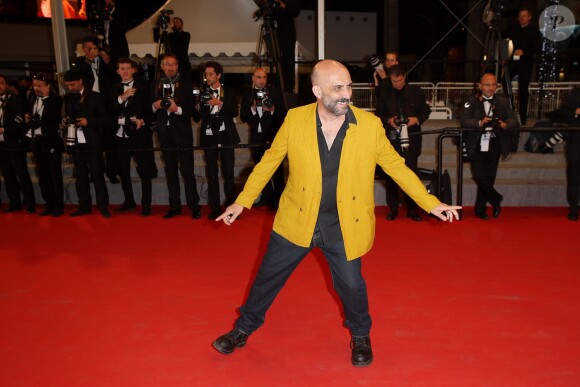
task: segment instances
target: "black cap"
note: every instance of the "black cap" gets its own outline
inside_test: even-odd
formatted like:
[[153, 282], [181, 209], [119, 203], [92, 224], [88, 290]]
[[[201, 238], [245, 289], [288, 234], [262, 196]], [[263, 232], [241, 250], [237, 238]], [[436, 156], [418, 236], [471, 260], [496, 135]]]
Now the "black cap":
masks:
[[80, 73], [79, 71], [75, 69], [71, 69], [71, 70], [66, 71], [64, 75], [64, 80], [67, 82], [80, 80], [82, 78]]

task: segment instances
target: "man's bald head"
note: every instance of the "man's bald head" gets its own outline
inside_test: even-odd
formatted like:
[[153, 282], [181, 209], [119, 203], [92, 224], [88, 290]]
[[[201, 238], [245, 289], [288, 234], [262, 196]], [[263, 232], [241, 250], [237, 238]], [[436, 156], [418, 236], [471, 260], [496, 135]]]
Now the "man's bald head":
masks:
[[322, 103], [319, 106], [326, 111], [336, 116], [345, 114], [348, 109], [348, 105], [352, 94], [352, 82], [350, 74], [345, 66], [338, 62], [333, 60], [323, 60], [315, 65], [311, 75], [312, 86], [312, 90], [318, 101]]
[[257, 68], [256, 68], [252, 76], [252, 79], [254, 87], [258, 88], [262, 88], [266, 87], [267, 81], [267, 74], [264, 68], [259, 67]]

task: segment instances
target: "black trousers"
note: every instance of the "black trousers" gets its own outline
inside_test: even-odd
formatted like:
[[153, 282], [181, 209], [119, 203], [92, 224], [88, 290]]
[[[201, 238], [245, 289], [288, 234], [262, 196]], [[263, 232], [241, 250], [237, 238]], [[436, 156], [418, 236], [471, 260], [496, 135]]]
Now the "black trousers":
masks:
[[[383, 173], [386, 177], [385, 181], [386, 185], [386, 200], [391, 212], [392, 211], [397, 211], [399, 206], [399, 196], [400, 188], [394, 180], [387, 175]], [[400, 154], [405, 160], [405, 165], [411, 169], [415, 173], [417, 173], [418, 161], [419, 156], [418, 152], [406, 151], [408, 152], [400, 152]], [[415, 211], [418, 206], [407, 194], [403, 193], [405, 202], [407, 206], [407, 210]]]
[[11, 206], [21, 207], [23, 203], [27, 209], [34, 209], [36, 204], [35, 200], [33, 187], [27, 164], [27, 152], [23, 150], [6, 150], [0, 148], [0, 169], [4, 178], [6, 188], [6, 192]]
[[[277, 206], [280, 198], [285, 187], [284, 166], [282, 162], [281, 164], [274, 173], [271, 180], [267, 183], [262, 192], [261, 202], [262, 201], [269, 205]], [[267, 146], [263, 146], [259, 147], [254, 147], [250, 148], [252, 158], [255, 164], [258, 164], [261, 160], [264, 154], [269, 147]]]
[[[510, 77], [518, 76], [518, 88], [519, 112], [521, 122], [524, 126], [527, 122], [527, 116], [529, 96], [529, 85], [531, 81], [533, 70], [533, 62], [527, 62], [511, 61], [508, 67], [510, 72]], [[506, 90], [504, 83], [504, 90]]]
[[475, 214], [482, 217], [486, 211], [487, 202], [493, 205], [499, 205], [503, 197], [494, 187], [497, 171], [501, 154], [500, 138], [495, 137], [490, 140], [489, 151], [485, 152], [481, 152], [479, 146], [469, 158], [471, 163], [471, 168], [472, 176], [476, 183], [477, 187], [477, 192], [475, 206]]
[[64, 205], [63, 173], [62, 172], [62, 152], [54, 149], [46, 149], [41, 140], [36, 140], [33, 147], [33, 152], [41, 195], [45, 202], [46, 209], [51, 210], [62, 210]]
[[[146, 206], [150, 206], [152, 202], [152, 178], [157, 176], [157, 169], [155, 163], [155, 156], [153, 151], [134, 151], [140, 146], [136, 146], [132, 139], [127, 138], [115, 137], [115, 144], [118, 170], [124, 195], [124, 203], [135, 203], [131, 174], [131, 158], [135, 160], [139, 177], [141, 181], [141, 205]], [[152, 148], [152, 145], [141, 148]]]
[[74, 167], [73, 168], [73, 175], [75, 178], [75, 186], [78, 198], [80, 210], [90, 210], [92, 202], [90, 187], [90, 178], [93, 179], [96, 197], [96, 204], [99, 209], [103, 209], [107, 207], [109, 203], [108, 192], [104, 176], [104, 161], [103, 152], [98, 150], [92, 149], [88, 145], [78, 144], [74, 149], [72, 155]]
[[236, 194], [234, 178], [234, 173], [235, 157], [234, 148], [213, 148], [209, 149], [205, 149], [204, 152], [206, 163], [206, 176], [208, 183], [208, 201], [211, 211], [221, 211], [221, 206], [219, 182], [218, 171], [218, 157], [221, 164], [221, 171], [224, 182], [224, 187], [225, 201], [226, 207], [234, 203], [236, 198]]
[[579, 211], [578, 209], [580, 198], [580, 143], [577, 143], [579, 139], [570, 139], [566, 145], [566, 166], [567, 188], [567, 200], [571, 210]]
[[170, 210], [181, 210], [181, 191], [179, 181], [179, 172], [183, 180], [185, 191], [186, 203], [190, 209], [195, 210], [199, 209], [199, 197], [196, 186], [196, 181], [194, 173], [194, 158], [192, 150], [164, 150], [162, 153], [165, 165], [166, 181], [168, 189]]

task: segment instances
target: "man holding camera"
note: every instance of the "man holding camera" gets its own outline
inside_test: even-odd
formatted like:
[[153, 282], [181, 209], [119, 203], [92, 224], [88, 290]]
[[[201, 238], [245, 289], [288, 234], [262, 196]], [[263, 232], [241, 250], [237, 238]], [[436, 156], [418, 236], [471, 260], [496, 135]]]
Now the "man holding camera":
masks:
[[116, 154], [118, 161], [119, 173], [124, 196], [124, 203], [115, 211], [124, 212], [136, 208], [130, 172], [131, 157], [133, 157], [137, 165], [137, 172], [141, 180], [141, 187], [142, 191], [141, 202], [142, 207], [141, 216], [147, 216], [151, 214], [152, 193], [152, 179], [157, 177], [157, 170], [154, 154], [152, 150], [153, 144], [152, 133], [149, 126], [151, 122], [150, 99], [150, 86], [145, 80], [137, 80], [133, 78], [135, 69], [132, 61], [128, 58], [120, 58], [117, 62], [117, 72], [121, 78], [121, 82], [113, 86], [108, 102], [108, 106], [114, 130], [115, 149], [120, 150]]
[[186, 203], [192, 212], [192, 218], [197, 219], [201, 217], [201, 212], [194, 171], [193, 136], [191, 121], [195, 103], [193, 95], [193, 88], [190, 80], [182, 78], [178, 70], [178, 58], [173, 54], [166, 54], [161, 61], [161, 68], [165, 77], [160, 79], [155, 89], [154, 101], [152, 105], [152, 109], [156, 116], [156, 127], [165, 165], [166, 179], [169, 195], [169, 210], [163, 217], [168, 219], [181, 214], [181, 191], [179, 183], [179, 172], [184, 183]]
[[26, 138], [26, 128], [24, 120], [25, 110], [25, 102], [8, 91], [8, 85], [6, 77], [0, 74], [0, 170], [4, 179], [9, 205], [3, 212], [7, 213], [21, 210], [23, 204], [28, 214], [35, 213], [36, 202], [27, 163], [27, 148], [29, 144]]
[[79, 209], [69, 215], [75, 217], [90, 214], [92, 202], [90, 187], [90, 178], [94, 183], [97, 206], [103, 217], [110, 218], [111, 216], [108, 210], [109, 198], [103, 170], [104, 162], [103, 153], [104, 131], [109, 122], [101, 97], [98, 93], [84, 86], [82, 76], [78, 71], [73, 69], [66, 72], [64, 76], [65, 85], [69, 92], [64, 98], [64, 103], [67, 127], [67, 145], [72, 151], [73, 165], [73, 172], [79, 204]]
[[[389, 77], [392, 87], [384, 88], [381, 93], [377, 103], [376, 114], [382, 121], [388, 138], [395, 149], [405, 160], [405, 164], [415, 173], [417, 173], [417, 166], [422, 147], [421, 126], [428, 118], [430, 114], [430, 109], [425, 99], [424, 93], [419, 87], [406, 84], [406, 73], [402, 66], [394, 65], [389, 68]], [[398, 216], [399, 198], [399, 188], [396, 182], [386, 175], [386, 198], [390, 211], [387, 216], [387, 220], [393, 220]], [[416, 222], [422, 220], [417, 211], [417, 204], [405, 193], [405, 201], [407, 205], [407, 216]]]
[[370, 64], [374, 67], [375, 71], [373, 74], [375, 89], [375, 94], [378, 101], [380, 94], [382, 90], [391, 86], [391, 84], [388, 78], [388, 72], [390, 68], [394, 66], [399, 64], [398, 53], [393, 51], [389, 52], [386, 52], [385, 57], [384, 66], [380, 64], [380, 59], [376, 56], [372, 56], [370, 60]]
[[493, 217], [499, 217], [501, 210], [501, 203], [503, 196], [495, 190], [494, 185], [501, 154], [505, 156], [510, 153], [511, 138], [505, 131], [517, 127], [516, 113], [511, 109], [507, 97], [501, 94], [496, 94], [497, 82], [495, 75], [488, 73], [481, 77], [479, 87], [480, 92], [473, 96], [465, 103], [461, 118], [461, 127], [467, 129], [474, 129], [464, 133], [464, 145], [467, 157], [471, 164], [472, 176], [477, 185], [477, 192], [475, 206], [475, 216], [484, 220], [488, 219], [486, 212], [486, 204], [491, 203], [493, 210]]
[[[262, 144], [261, 146], [257, 146], [250, 148], [253, 161], [258, 164], [267, 149], [277, 133], [286, 115], [286, 109], [281, 91], [273, 87], [267, 87], [267, 72], [262, 68], [257, 68], [254, 72], [252, 78], [252, 88], [244, 91], [242, 98], [240, 116], [241, 120], [248, 123], [250, 128], [250, 136], [249, 143], [253, 145]], [[267, 184], [262, 192], [260, 200], [254, 206], [266, 205], [277, 209], [279, 200], [284, 188], [284, 167], [282, 163], [274, 174], [272, 180]]]
[[31, 100], [26, 118], [28, 128], [27, 137], [31, 138], [33, 147], [32, 147], [41, 195], [45, 202], [45, 210], [38, 215], [43, 216], [51, 215], [56, 217], [63, 214], [64, 200], [62, 165], [62, 154], [64, 150], [64, 144], [59, 132], [59, 126], [62, 121], [62, 113], [63, 99], [51, 91], [51, 80], [46, 73], [38, 73], [33, 78], [33, 89], [36, 97]]
[[234, 177], [235, 153], [232, 147], [225, 148], [221, 146], [232, 146], [241, 142], [233, 119], [238, 115], [238, 106], [234, 90], [224, 87], [221, 83], [223, 68], [218, 62], [210, 61], [204, 65], [204, 75], [207, 86], [200, 98], [199, 108], [201, 116], [200, 143], [205, 148], [204, 153], [206, 164], [206, 176], [208, 183], [208, 201], [210, 208], [209, 219], [214, 221], [221, 213], [221, 205], [218, 172], [218, 156], [220, 160], [222, 176], [224, 181], [224, 188], [226, 207], [234, 203], [236, 196]]

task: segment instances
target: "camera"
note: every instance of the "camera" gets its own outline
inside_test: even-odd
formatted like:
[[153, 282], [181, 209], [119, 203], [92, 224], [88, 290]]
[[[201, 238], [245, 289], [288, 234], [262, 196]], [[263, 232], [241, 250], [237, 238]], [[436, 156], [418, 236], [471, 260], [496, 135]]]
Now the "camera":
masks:
[[397, 115], [399, 116], [395, 116], [394, 121], [395, 125], [399, 126], [400, 127], [403, 125], [407, 125], [409, 121], [408, 117], [402, 114]]
[[173, 10], [163, 9], [165, 10], [161, 10], [159, 15], [158, 16], [156, 21], [156, 25], [162, 29], [167, 29], [170, 22], [170, 15], [171, 15], [175, 14]]
[[498, 133], [501, 129], [501, 124], [499, 116], [495, 114], [491, 117], [491, 121], [485, 124], [486, 125], [482, 128], [484, 132], [489, 132]]
[[162, 82], [162, 94], [161, 107], [166, 110], [167, 110], [171, 107], [172, 103], [173, 95], [172, 85], [170, 81], [168, 79], [164, 79]]
[[254, 99], [255, 101], [257, 106], [262, 106], [268, 108], [272, 108], [273, 104], [272, 100], [269, 98], [267, 89], [263, 88], [258, 88], [260, 89], [254, 89]]
[[270, 19], [274, 11], [279, 5], [275, 0], [254, 0], [254, 2], [259, 8], [254, 12], [255, 22], [262, 18], [266, 20]]
[[41, 119], [39, 114], [37, 113], [30, 116], [30, 117], [28, 125], [29, 128], [33, 130], [38, 129], [41, 125]]
[[376, 71], [380, 70], [384, 70], [383, 66], [379, 58], [376, 54], [372, 54], [369, 59], [369, 63]]
[[199, 97], [200, 103], [207, 104], [210, 100], [214, 98], [214, 94], [208, 89], [204, 89], [199, 93]]
[[77, 120], [75, 117], [67, 116], [64, 120], [64, 125], [65, 125], [67, 129], [66, 134], [66, 146], [69, 147], [74, 146], [76, 143], [76, 136]]

